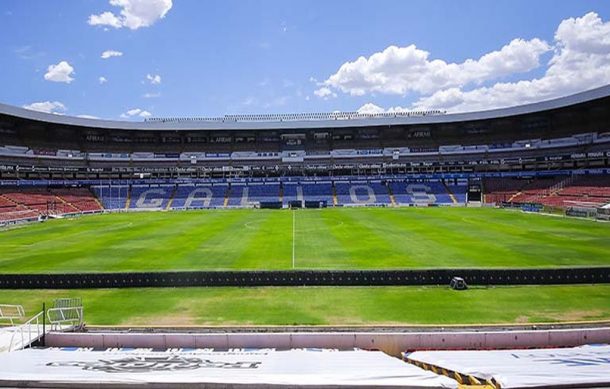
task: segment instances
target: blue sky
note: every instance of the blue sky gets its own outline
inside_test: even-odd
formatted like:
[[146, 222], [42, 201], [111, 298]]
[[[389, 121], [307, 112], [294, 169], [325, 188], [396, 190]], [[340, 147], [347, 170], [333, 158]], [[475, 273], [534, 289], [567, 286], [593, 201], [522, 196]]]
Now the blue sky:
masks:
[[[329, 1], [68, 0], [37, 1], [3, 0], [0, 4], [0, 102], [69, 115], [89, 115], [111, 119], [141, 120], [146, 116], [218, 116], [223, 114], [352, 111], [378, 112], [394, 109], [441, 109], [453, 112], [493, 108], [546, 99], [610, 83], [610, 1], [590, 1]], [[104, 51], [116, 51], [123, 55], [101, 58]]]

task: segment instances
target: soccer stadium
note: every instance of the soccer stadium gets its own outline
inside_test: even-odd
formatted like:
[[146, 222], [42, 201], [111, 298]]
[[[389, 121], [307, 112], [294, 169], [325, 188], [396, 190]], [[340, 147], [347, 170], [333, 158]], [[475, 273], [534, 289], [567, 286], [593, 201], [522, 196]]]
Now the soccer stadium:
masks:
[[[369, 112], [363, 110], [302, 113], [229, 114], [207, 117], [132, 115], [104, 120], [0, 103], [0, 387], [69, 388], [243, 388], [366, 388], [610, 388], [610, 84], [565, 95], [501, 107], [460, 112], [436, 108]], [[162, 80], [147, 74], [151, 86]], [[91, 16], [89, 25], [104, 24]]]

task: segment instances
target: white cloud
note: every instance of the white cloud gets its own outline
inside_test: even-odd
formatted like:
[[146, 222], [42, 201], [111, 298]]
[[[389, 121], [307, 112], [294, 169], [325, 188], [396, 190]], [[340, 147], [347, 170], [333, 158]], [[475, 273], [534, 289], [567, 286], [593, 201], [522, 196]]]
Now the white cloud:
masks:
[[153, 115], [149, 112], [145, 110], [143, 110], [139, 108], [134, 108], [120, 115], [121, 118], [130, 118], [139, 117], [144, 118], [152, 116]]
[[155, 92], [157, 93], [146, 93], [141, 96], [144, 98], [157, 98], [161, 96], [161, 93], [159, 92]]
[[97, 119], [95, 120], [99, 119], [99, 117], [91, 115], [81, 114], [82, 115], [77, 115], [78, 118], [91, 119]]
[[123, 53], [119, 51], [113, 50], [106, 50], [101, 54], [101, 58], [103, 59], [107, 59], [113, 57], [119, 57], [123, 55]]
[[88, 20], [88, 24], [95, 26], [95, 25], [99, 25], [110, 26], [116, 28], [122, 28], [122, 21], [111, 12], [103, 12], [102, 14], [96, 15], [90, 15]]
[[407, 108], [398, 106], [392, 107], [385, 109], [376, 105], [372, 103], [366, 103], [359, 108], [356, 112], [363, 114], [374, 114], [387, 113], [402, 112], [406, 112], [411, 111]]
[[376, 53], [367, 58], [361, 57], [354, 61], [344, 63], [337, 72], [324, 81], [323, 85], [357, 96], [375, 92], [403, 95], [410, 92], [425, 93], [432, 93], [440, 89], [459, 86], [491, 80], [518, 73], [523, 73], [539, 67], [540, 56], [552, 49], [547, 43], [538, 39], [527, 40], [515, 39], [497, 51], [490, 52], [477, 59], [468, 59], [461, 63], [448, 63], [440, 59], [429, 59], [430, 53], [413, 45], [405, 47], [390, 46], [381, 52]]
[[330, 97], [337, 97], [336, 93], [333, 92], [330, 88], [326, 87], [322, 87], [314, 91], [314, 94], [319, 97], [324, 99], [328, 99]]
[[544, 75], [537, 79], [497, 83], [493, 85], [466, 90], [459, 88], [449, 88], [440, 90], [428, 96], [421, 97], [413, 106], [418, 109], [445, 109], [457, 112], [488, 109], [529, 103], [567, 95], [605, 85], [610, 83], [610, 22], [603, 22], [596, 13], [591, 12], [579, 18], [570, 18], [562, 21], [555, 32], [555, 50]]
[[57, 64], [48, 66], [47, 72], [44, 76], [44, 79], [48, 81], [70, 83], [75, 79], [70, 76], [74, 73], [74, 68], [66, 61], [62, 61]]
[[60, 114], [67, 110], [64, 104], [60, 102], [56, 101], [45, 101], [43, 102], [37, 102], [26, 105], [23, 105], [23, 108], [36, 111], [47, 113], [51, 113]]
[[99, 84], [102, 85], [100, 84], [104, 84], [109, 81], [103, 76], [100, 76], [98, 79]]
[[172, 0], [110, 0], [110, 6], [121, 7], [120, 14], [118, 15], [108, 11], [102, 13], [98, 15], [89, 15], [88, 24], [95, 25], [109, 26], [115, 28], [119, 28], [126, 27], [133, 30], [143, 27], [148, 27], [152, 25], [157, 21], [165, 17], [167, 13], [172, 7]]
[[147, 74], [146, 78], [151, 84], [156, 85], [160, 84], [161, 82], [161, 76], [159, 75], [155, 75]]

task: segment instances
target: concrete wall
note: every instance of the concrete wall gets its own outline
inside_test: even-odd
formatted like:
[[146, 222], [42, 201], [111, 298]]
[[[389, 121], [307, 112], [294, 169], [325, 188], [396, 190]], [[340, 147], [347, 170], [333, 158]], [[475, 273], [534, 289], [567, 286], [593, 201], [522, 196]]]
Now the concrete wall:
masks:
[[49, 333], [46, 338], [46, 345], [57, 347], [91, 347], [104, 349], [125, 347], [166, 349], [171, 348], [215, 348], [219, 349], [238, 348], [267, 348], [286, 349], [297, 348], [378, 349], [395, 356], [407, 350], [485, 349], [565, 347], [599, 343], [610, 343], [610, 327], [599, 328], [527, 330], [438, 332], [411, 332], [407, 333], [377, 332], [363, 332], [341, 333], [336, 332], [302, 333], [117, 333]]

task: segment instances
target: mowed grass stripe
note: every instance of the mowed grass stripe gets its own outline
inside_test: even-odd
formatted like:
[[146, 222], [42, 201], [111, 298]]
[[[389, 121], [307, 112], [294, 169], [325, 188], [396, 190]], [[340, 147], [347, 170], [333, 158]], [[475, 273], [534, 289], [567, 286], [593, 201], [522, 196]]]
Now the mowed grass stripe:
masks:
[[0, 303], [24, 304], [28, 317], [39, 311], [44, 300], [48, 307], [56, 297], [81, 297], [85, 306], [85, 320], [90, 325], [301, 325], [371, 325], [525, 323], [610, 319], [610, 285], [579, 285], [575, 286], [538, 286], [475, 288], [460, 292], [444, 287], [356, 287], [343, 288], [323, 287], [262, 288], [159, 288], [96, 290], [58, 290], [0, 291]]
[[[610, 224], [574, 219], [543, 216], [493, 209], [445, 208], [339, 208], [333, 209], [296, 211], [295, 255], [297, 269], [363, 269], [465, 267], [520, 267], [597, 266], [610, 265]], [[292, 265], [292, 211], [239, 209], [178, 212], [152, 212], [90, 216], [69, 220], [56, 220], [0, 232], [0, 271], [10, 273], [128, 271], [290, 269]]]
[[352, 227], [346, 221], [332, 213], [321, 210], [300, 210], [295, 212], [295, 224], [296, 228], [295, 241], [295, 267], [299, 269], [351, 269], [355, 268], [355, 264], [348, 251], [346, 251], [345, 243], [339, 237]]

